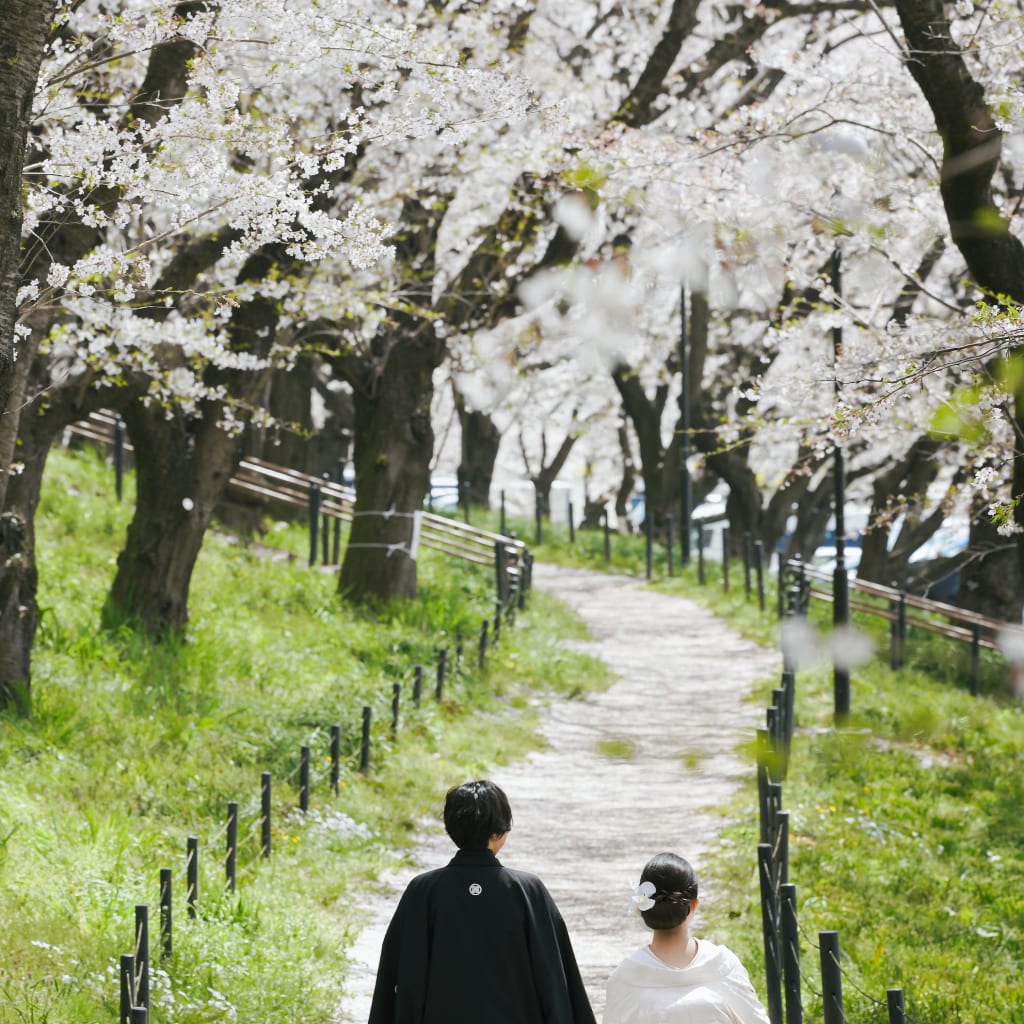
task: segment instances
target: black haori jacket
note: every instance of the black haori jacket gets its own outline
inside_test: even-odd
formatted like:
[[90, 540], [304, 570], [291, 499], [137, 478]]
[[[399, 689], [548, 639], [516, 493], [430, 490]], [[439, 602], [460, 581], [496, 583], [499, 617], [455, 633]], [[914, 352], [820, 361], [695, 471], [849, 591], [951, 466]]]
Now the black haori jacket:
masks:
[[368, 1024], [595, 1024], [563, 919], [543, 883], [532, 874], [503, 867], [490, 850], [459, 851], [447, 866], [416, 876], [403, 894], [384, 938]]

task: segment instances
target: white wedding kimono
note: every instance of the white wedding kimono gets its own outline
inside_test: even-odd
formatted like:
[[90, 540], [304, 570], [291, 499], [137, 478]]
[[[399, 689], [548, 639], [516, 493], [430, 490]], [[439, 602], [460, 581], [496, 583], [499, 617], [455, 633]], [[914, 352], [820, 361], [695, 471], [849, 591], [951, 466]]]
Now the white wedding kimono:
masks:
[[729, 948], [701, 939], [693, 960], [685, 968], [670, 967], [654, 956], [648, 946], [641, 947], [615, 969], [608, 980], [603, 1024], [769, 1024], [769, 1019], [754, 990], [746, 970]]

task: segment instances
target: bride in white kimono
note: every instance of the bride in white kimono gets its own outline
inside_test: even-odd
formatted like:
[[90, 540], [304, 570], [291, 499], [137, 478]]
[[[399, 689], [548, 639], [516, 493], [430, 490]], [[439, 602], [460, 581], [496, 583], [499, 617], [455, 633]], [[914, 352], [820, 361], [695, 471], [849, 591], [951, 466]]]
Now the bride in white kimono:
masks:
[[768, 1017], [753, 988], [746, 970], [730, 949], [691, 935], [690, 927], [698, 901], [696, 876], [688, 861], [672, 853], [662, 853], [648, 861], [634, 894], [634, 901], [652, 935], [650, 943], [639, 948], [616, 968], [608, 980], [603, 1024], [769, 1024]]

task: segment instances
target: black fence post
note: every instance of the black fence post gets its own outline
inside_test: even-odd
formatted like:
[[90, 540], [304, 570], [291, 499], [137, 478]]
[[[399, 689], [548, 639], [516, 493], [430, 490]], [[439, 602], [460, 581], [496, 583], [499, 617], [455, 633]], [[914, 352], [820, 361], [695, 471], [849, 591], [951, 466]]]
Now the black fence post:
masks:
[[134, 954], [121, 954], [120, 959], [120, 997], [119, 1024], [129, 1024], [132, 1007], [135, 1003], [136, 974]]
[[646, 570], [646, 578], [649, 582], [652, 577], [653, 549], [653, 516], [650, 510], [646, 511], [644, 522], [645, 548]]
[[[322, 518], [322, 564], [325, 566], [330, 565], [330, 518], [326, 510], [326, 500], [323, 487], [321, 487], [321, 496], [320, 507]], [[325, 485], [330, 483], [330, 479], [329, 474], [324, 473], [322, 477]]]
[[[777, 841], [775, 857], [776, 871], [776, 882], [778, 887], [789, 882], [789, 811], [779, 809], [776, 814], [777, 834]], [[781, 784], [778, 796], [778, 801], [781, 806]]]
[[300, 810], [304, 813], [308, 812], [310, 796], [310, 747], [307, 745], [302, 745], [300, 749], [300, 770], [299, 803]]
[[499, 600], [495, 605], [495, 612], [492, 629], [492, 641], [495, 646], [500, 642], [502, 604]]
[[130, 1010], [129, 1020], [130, 1024], [147, 1024], [148, 1020], [148, 1008], [141, 1006], [133, 1006]]
[[134, 1005], [143, 1007], [146, 1011], [147, 1017], [150, 1003], [149, 992], [149, 921], [147, 905], [136, 905], [135, 910], [135, 962], [137, 979]]
[[540, 546], [543, 542], [543, 513], [541, 496], [539, 490], [535, 497], [535, 545]]
[[893, 618], [890, 623], [890, 669], [895, 671], [903, 666], [904, 653], [903, 648], [903, 637], [905, 617], [905, 595], [901, 590], [898, 600], [892, 603]]
[[771, 1024], [782, 1024], [782, 1007], [781, 990], [782, 976], [779, 949], [779, 935], [775, 889], [775, 875], [772, 862], [772, 848], [770, 843], [759, 843], [758, 848], [758, 857], [762, 912], [762, 918], [766, 979], [766, 1007]]
[[[845, 663], [837, 663], [834, 656], [833, 672], [834, 716], [836, 724], [842, 724], [848, 719], [850, 710], [850, 672]], [[837, 566], [833, 575], [833, 620], [834, 628], [840, 630], [845, 629], [849, 623], [849, 583], [846, 569]], [[845, 658], [837, 649], [836, 654]]]
[[759, 610], [762, 614], [765, 611], [766, 605], [764, 582], [764, 550], [763, 541], [757, 539], [754, 543], [753, 555], [754, 553], [754, 564]]
[[723, 593], [729, 593], [729, 542], [730, 540], [728, 527], [722, 527], [722, 581]]
[[226, 837], [226, 850], [225, 865], [226, 881], [229, 891], [234, 892], [236, 887], [237, 852], [238, 846], [238, 804], [235, 800], [227, 804], [228, 811]]
[[743, 558], [744, 580], [744, 590], [745, 598], [749, 600], [752, 588], [752, 539], [749, 531], [745, 531], [743, 535]]
[[604, 550], [604, 558], [607, 565], [611, 560], [611, 548], [610, 527], [609, 512], [606, 506], [603, 512]]
[[821, 969], [822, 998], [824, 1017], [824, 1024], [845, 1024], [842, 997], [842, 979], [839, 960], [839, 948], [838, 931], [820, 931], [819, 936], [819, 946]]
[[456, 631], [455, 656], [455, 671], [460, 672], [462, 667], [464, 652], [464, 637], [462, 627], [459, 627]]
[[980, 655], [981, 625], [975, 622], [972, 626], [971, 659], [970, 688], [971, 695], [975, 697], [979, 696], [980, 688]]
[[272, 823], [271, 816], [272, 806], [271, 802], [272, 792], [271, 774], [268, 770], [261, 773], [261, 854], [264, 859], [270, 859], [272, 852]]
[[198, 847], [198, 837], [190, 836], [187, 840], [187, 847], [186, 870], [187, 882], [186, 899], [188, 916], [192, 919], [197, 918], [197, 909], [199, 886]]
[[318, 552], [318, 531], [320, 512], [321, 489], [315, 481], [310, 484], [309, 503], [309, 567], [315, 566]]
[[892, 988], [887, 990], [887, 1000], [888, 1018], [889, 1024], [905, 1024], [906, 1020], [904, 1005], [904, 1001], [903, 990], [899, 988]]
[[333, 796], [337, 796], [339, 791], [340, 777], [340, 724], [333, 724], [330, 729], [330, 783]]
[[698, 582], [702, 587], [706, 583], [704, 550], [705, 546], [704, 524], [698, 521], [697, 528], [698, 576]]
[[478, 666], [481, 671], [484, 669], [485, 665], [488, 640], [488, 632], [489, 624], [487, 619], [482, 622], [479, 640], [478, 659]]
[[160, 942], [162, 959], [169, 959], [172, 955], [173, 950], [172, 883], [172, 871], [168, 868], [162, 868], [159, 873], [160, 885], [160, 898], [159, 902], [160, 914]]
[[414, 666], [413, 689], [413, 704], [418, 707], [420, 704], [422, 695], [423, 667], [420, 663]]
[[672, 514], [668, 513], [665, 518], [666, 544], [667, 574], [671, 579], [674, 575], [674, 518]]
[[464, 512], [464, 520], [466, 524], [470, 524], [471, 516], [471, 490], [469, 481], [464, 481], [462, 485], [462, 501]]
[[362, 709], [362, 723], [360, 757], [360, 772], [364, 775], [368, 773], [370, 756], [371, 708], [365, 705]]
[[509, 584], [508, 559], [506, 545], [502, 539], [494, 543], [496, 589], [498, 602], [502, 605], [508, 600]]
[[337, 469], [337, 483], [339, 488], [338, 503], [338, 513], [333, 520], [332, 555], [331, 565], [336, 565], [340, 564], [340, 544], [341, 518], [340, 514], [342, 501], [341, 490], [344, 486], [344, 477], [345, 459], [339, 459]]
[[390, 733], [392, 741], [396, 740], [398, 735], [401, 687], [401, 683], [395, 682], [392, 688], [392, 697], [391, 708], [392, 712]]
[[782, 950], [783, 981], [785, 998], [785, 1016], [786, 1024], [802, 1024], [801, 986], [799, 952], [799, 931], [797, 915], [797, 894], [795, 885], [783, 882], [780, 886], [781, 904], [780, 937]]
[[567, 518], [569, 530], [569, 540], [570, 544], [575, 544], [575, 534], [574, 511], [573, 503], [570, 499], [567, 504]]
[[125, 426], [123, 420], [118, 416], [115, 421], [114, 428], [114, 445], [113, 450], [115, 477], [115, 487], [116, 497], [119, 502], [122, 500], [123, 490], [124, 456], [124, 442]]
[[442, 700], [444, 687], [447, 663], [447, 648], [440, 648], [437, 653], [436, 685], [435, 692], [435, 699], [439, 702]]
[[759, 820], [759, 841], [766, 844], [771, 841], [769, 798], [769, 760], [772, 755], [768, 731], [760, 729], [756, 731], [756, 777], [758, 796]]

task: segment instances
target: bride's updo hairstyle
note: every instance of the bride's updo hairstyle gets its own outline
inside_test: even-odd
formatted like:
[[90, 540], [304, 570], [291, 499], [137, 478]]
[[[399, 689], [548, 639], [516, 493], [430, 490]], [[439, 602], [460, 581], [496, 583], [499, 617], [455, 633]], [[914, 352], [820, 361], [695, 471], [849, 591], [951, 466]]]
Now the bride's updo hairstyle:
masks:
[[649, 860], [642, 872], [640, 882], [649, 882], [655, 886], [655, 893], [650, 897], [654, 902], [654, 906], [640, 913], [645, 925], [653, 930], [665, 930], [675, 928], [682, 924], [690, 914], [692, 902], [698, 896], [698, 882], [692, 866], [683, 858], [673, 853], [661, 853]]

